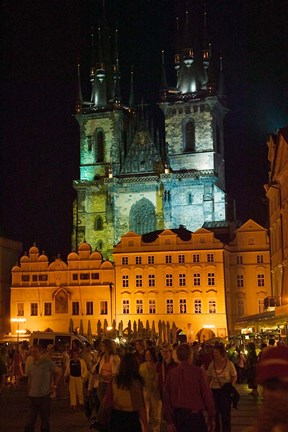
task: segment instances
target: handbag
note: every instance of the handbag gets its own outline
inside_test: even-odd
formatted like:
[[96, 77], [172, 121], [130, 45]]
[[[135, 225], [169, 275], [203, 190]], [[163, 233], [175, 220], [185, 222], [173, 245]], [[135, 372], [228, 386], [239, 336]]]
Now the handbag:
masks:
[[[222, 385], [221, 384], [219, 379], [217, 373], [216, 374], [216, 378], [220, 387], [222, 393], [224, 397], [229, 395], [233, 408], [237, 409], [238, 408], [238, 404], [240, 399], [240, 395], [236, 388], [235, 388], [231, 382], [228, 382]], [[216, 372], [215, 368], [215, 364], [214, 363], [214, 368], [215, 372]]]

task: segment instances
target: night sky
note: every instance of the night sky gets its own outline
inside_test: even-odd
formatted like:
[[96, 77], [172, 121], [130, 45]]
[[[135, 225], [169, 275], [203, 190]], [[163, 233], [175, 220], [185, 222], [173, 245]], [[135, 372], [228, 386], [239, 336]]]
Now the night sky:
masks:
[[[1, 100], [0, 138], [1, 176], [1, 235], [23, 242], [25, 251], [35, 242], [51, 259], [59, 253], [65, 259], [70, 250], [72, 226], [72, 204], [75, 196], [71, 181], [79, 178], [79, 128], [73, 116], [77, 86], [76, 65], [79, 58], [82, 70], [84, 99], [89, 100], [89, 85], [86, 78], [89, 65], [90, 26], [97, 27], [102, 0], [3, 0], [1, 6]], [[288, 124], [288, 0], [207, 0], [207, 12], [210, 37], [215, 56], [223, 55], [228, 111], [225, 123], [226, 173], [227, 192], [235, 198], [238, 218], [244, 222], [251, 217], [261, 224], [267, 225], [267, 213], [263, 185], [267, 180], [267, 140], [269, 133]], [[160, 79], [161, 48], [166, 50], [168, 85], [175, 86], [173, 67], [172, 30], [176, 13], [184, 16], [185, 0], [106, 0], [107, 15], [111, 24], [118, 22], [120, 42], [120, 60], [123, 99], [127, 101], [128, 95], [130, 66], [134, 63], [136, 101], [157, 102]], [[199, 8], [200, 0], [194, 0]]]

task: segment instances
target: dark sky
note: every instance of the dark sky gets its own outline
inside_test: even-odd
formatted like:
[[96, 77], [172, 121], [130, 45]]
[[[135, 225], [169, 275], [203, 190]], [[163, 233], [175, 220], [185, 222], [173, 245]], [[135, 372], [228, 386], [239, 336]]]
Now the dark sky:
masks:
[[[102, 2], [98, 0], [4, 0], [1, 4], [1, 108], [0, 131], [1, 183], [1, 234], [24, 242], [24, 251], [34, 242], [52, 258], [59, 253], [65, 259], [70, 250], [70, 238], [72, 230], [72, 203], [75, 196], [71, 181], [79, 178], [79, 129], [73, 115], [77, 83], [76, 70], [77, 58], [82, 64], [82, 75], [87, 75], [89, 60], [90, 25], [97, 26]], [[237, 215], [243, 222], [250, 217], [265, 225], [267, 207], [264, 202], [263, 185], [267, 180], [267, 151], [266, 140], [269, 133], [288, 124], [288, 0], [207, 0], [207, 10], [210, 35], [215, 55], [223, 55], [227, 100], [229, 111], [225, 122], [227, 191], [236, 199]], [[167, 54], [169, 84], [173, 87], [172, 50], [174, 11], [183, 12], [185, 0], [105, 0], [110, 22], [118, 21], [120, 40], [120, 63], [122, 76], [123, 96], [127, 98], [128, 78], [131, 63], [135, 65], [136, 96], [138, 100], [157, 101], [160, 78], [160, 50], [165, 47]], [[84, 83], [84, 94], [88, 89], [87, 79]]]

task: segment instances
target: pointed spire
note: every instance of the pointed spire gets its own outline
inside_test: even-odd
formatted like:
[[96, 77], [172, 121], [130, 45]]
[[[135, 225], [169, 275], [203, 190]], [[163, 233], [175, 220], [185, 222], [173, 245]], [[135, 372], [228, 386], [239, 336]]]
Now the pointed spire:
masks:
[[131, 73], [130, 88], [129, 105], [130, 108], [133, 109], [135, 108], [134, 88], [134, 77], [133, 64], [131, 67]]
[[90, 71], [89, 76], [90, 74], [90, 80], [92, 83], [93, 84], [95, 76], [96, 57], [95, 37], [94, 31], [94, 28], [92, 25], [91, 30], [91, 50], [90, 67]]
[[179, 23], [179, 19], [180, 18], [176, 17], [176, 43], [175, 48], [176, 54], [175, 52], [174, 59], [175, 69], [178, 71], [180, 67], [181, 56], [180, 51], [181, 53], [180, 44], [180, 34]]
[[82, 111], [83, 101], [81, 84], [80, 69], [80, 65], [78, 62], [77, 68], [78, 80], [77, 93], [76, 100], [76, 104], [75, 109], [76, 113], [81, 113]]
[[211, 54], [208, 71], [208, 76], [207, 83], [206, 87], [209, 93], [209, 94], [214, 95], [216, 90], [216, 81], [214, 71], [213, 62], [213, 58]]
[[187, 9], [185, 15], [184, 36], [184, 41], [183, 58], [184, 62], [189, 69], [194, 60], [194, 56], [193, 52], [191, 36], [189, 26], [189, 13]]
[[165, 64], [164, 50], [162, 50], [162, 66], [161, 77], [160, 88], [160, 92], [161, 96], [165, 96], [166, 91], [168, 90], [167, 77], [166, 73]]
[[218, 96], [222, 98], [225, 97], [225, 92], [226, 94], [225, 87], [224, 77], [223, 70], [223, 59], [221, 55], [220, 60], [220, 71], [219, 75], [218, 90]]
[[207, 25], [207, 19], [206, 4], [205, 6], [204, 15], [203, 32], [202, 51], [202, 55], [204, 70], [205, 68], [206, 72], [209, 66], [209, 63], [211, 52], [210, 53], [211, 46], [212, 45], [208, 44]]
[[98, 51], [96, 67], [96, 75], [100, 82], [102, 83], [102, 82], [106, 75], [104, 59], [103, 52], [101, 36], [101, 29], [99, 26], [98, 31]]
[[114, 52], [113, 73], [113, 98], [115, 102], [115, 103], [120, 104], [121, 99], [120, 82], [119, 58], [118, 47], [118, 29], [116, 29], [115, 32], [115, 48]]

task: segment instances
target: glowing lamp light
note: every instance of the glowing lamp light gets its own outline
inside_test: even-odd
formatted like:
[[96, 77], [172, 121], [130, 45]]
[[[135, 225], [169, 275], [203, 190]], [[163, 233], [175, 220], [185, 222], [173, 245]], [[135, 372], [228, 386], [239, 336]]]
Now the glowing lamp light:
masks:
[[113, 327], [112, 326], [108, 326], [107, 329], [109, 331], [113, 330]]
[[215, 328], [215, 325], [210, 324], [206, 324], [202, 326], [204, 327], [202, 328], [210, 329]]

